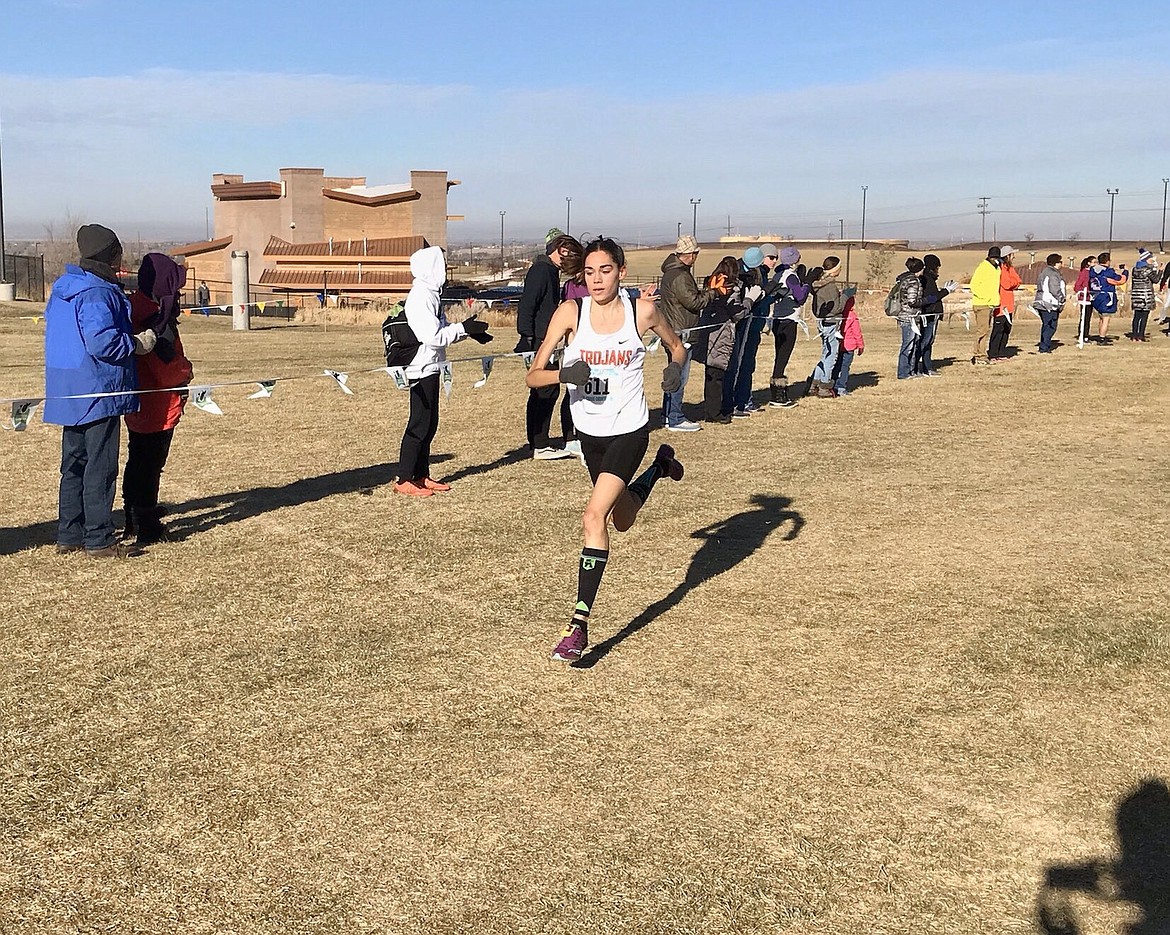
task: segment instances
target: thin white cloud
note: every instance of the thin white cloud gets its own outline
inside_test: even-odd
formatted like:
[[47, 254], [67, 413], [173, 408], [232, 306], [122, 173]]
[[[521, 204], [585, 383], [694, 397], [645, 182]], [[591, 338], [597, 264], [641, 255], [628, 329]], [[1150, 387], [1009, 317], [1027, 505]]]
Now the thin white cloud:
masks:
[[[453, 192], [452, 211], [469, 217], [451, 236], [486, 234], [506, 208], [511, 231], [540, 231], [563, 217], [565, 195], [573, 195], [574, 220], [593, 229], [673, 231], [675, 219], [689, 218], [689, 197], [703, 197], [704, 219], [731, 214], [761, 219], [844, 214], [862, 182], [872, 185], [871, 206], [953, 200], [997, 189], [1028, 193], [1094, 191], [1106, 184], [1145, 189], [1164, 169], [1151, 161], [1170, 144], [1170, 131], [1142, 95], [1119, 95], [1106, 111], [1088, 104], [1101, 79], [1093, 62], [1053, 72], [906, 70], [864, 83], [831, 83], [731, 97], [699, 93], [669, 98], [609, 98], [585, 87], [488, 93], [464, 84], [429, 86], [375, 82], [333, 75], [158, 70], [112, 77], [52, 78], [0, 74], [0, 99], [5, 100], [5, 174], [19, 173], [19, 184], [9, 186], [10, 215], [30, 220], [52, 219], [66, 204], [91, 216], [202, 218], [210, 172], [252, 170], [269, 177], [279, 166], [310, 159], [330, 171], [365, 172], [375, 181], [398, 181], [382, 174], [414, 167], [447, 168], [465, 184]], [[1120, 87], [1159, 86], [1169, 70], [1161, 64], [1113, 64], [1110, 80]], [[919, 217], [943, 212], [928, 210], [899, 215]]]

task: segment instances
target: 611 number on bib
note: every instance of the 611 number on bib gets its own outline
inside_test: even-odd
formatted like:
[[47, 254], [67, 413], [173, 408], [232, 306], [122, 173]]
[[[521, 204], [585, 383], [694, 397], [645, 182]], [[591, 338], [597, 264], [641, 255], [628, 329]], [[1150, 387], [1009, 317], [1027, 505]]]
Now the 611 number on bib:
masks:
[[608, 396], [609, 390], [608, 386], [609, 378], [591, 377], [584, 384], [583, 391], [585, 396], [592, 399], [602, 399]]

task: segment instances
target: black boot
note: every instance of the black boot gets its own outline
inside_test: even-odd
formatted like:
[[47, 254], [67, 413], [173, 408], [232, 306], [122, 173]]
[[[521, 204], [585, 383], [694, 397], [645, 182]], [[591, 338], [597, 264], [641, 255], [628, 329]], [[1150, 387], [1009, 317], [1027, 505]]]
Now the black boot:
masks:
[[136, 543], [141, 546], [168, 541], [169, 537], [167, 527], [159, 521], [156, 509], [152, 508], [138, 508], [133, 511], [138, 530]]
[[122, 535], [122, 540], [128, 540], [134, 537], [136, 530], [134, 511], [132, 507], [124, 503], [123, 507], [125, 518], [124, 528]]
[[787, 408], [796, 405], [796, 401], [789, 397], [787, 381], [781, 377], [781, 379], [772, 381], [770, 385], [771, 398], [769, 404], [770, 407]]

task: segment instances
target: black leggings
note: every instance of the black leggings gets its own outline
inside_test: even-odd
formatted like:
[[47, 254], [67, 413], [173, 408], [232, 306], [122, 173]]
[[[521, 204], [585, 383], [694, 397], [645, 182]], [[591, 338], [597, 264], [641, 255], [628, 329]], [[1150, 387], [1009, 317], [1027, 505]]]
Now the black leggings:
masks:
[[772, 382], [778, 382], [786, 379], [785, 371], [796, 343], [797, 325], [795, 321], [777, 321], [773, 320], [772, 331], [775, 344], [775, 360], [772, 375]]
[[129, 508], [150, 511], [157, 507], [158, 503], [161, 475], [169, 455], [174, 429], [170, 429], [159, 432], [145, 433], [128, 431], [128, 456], [123, 476], [122, 495], [124, 504]]
[[999, 358], [1005, 356], [1008, 338], [1012, 327], [1005, 316], [1001, 315], [995, 317], [994, 323], [988, 345], [988, 358]]
[[1140, 337], [1146, 334], [1150, 309], [1140, 310], [1135, 309], [1133, 314], [1132, 329], [1131, 333], [1133, 337]]
[[401, 444], [398, 471], [400, 480], [418, 482], [428, 477], [432, 442], [437, 432], [439, 416], [440, 375], [436, 373], [411, 383], [409, 419]]

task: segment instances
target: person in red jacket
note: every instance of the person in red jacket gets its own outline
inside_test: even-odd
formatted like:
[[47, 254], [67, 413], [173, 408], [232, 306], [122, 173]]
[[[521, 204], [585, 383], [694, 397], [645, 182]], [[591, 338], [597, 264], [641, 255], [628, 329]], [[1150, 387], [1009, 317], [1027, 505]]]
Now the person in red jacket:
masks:
[[988, 347], [988, 356], [990, 360], [1008, 360], [1007, 344], [1012, 328], [1012, 318], [1015, 308], [1015, 293], [1021, 284], [1021, 278], [1012, 261], [1016, 248], [1009, 246], [1000, 247], [1001, 254], [1000, 277], [1000, 305], [996, 312], [991, 336]]
[[[136, 534], [138, 545], [167, 540], [167, 531], [160, 519], [158, 503], [161, 474], [168, 458], [174, 431], [181, 417], [188, 394], [184, 391], [140, 393], [138, 411], [124, 416], [128, 432], [128, 458], [123, 477], [123, 498], [126, 517], [125, 538]], [[179, 293], [185, 282], [186, 271], [165, 254], [149, 253], [143, 259], [138, 276], [138, 290], [131, 295], [131, 329], [134, 334], [149, 328], [159, 335], [153, 352], [136, 358], [139, 390], [164, 390], [188, 385], [194, 372], [191, 363], [185, 356], [178, 333]]]

